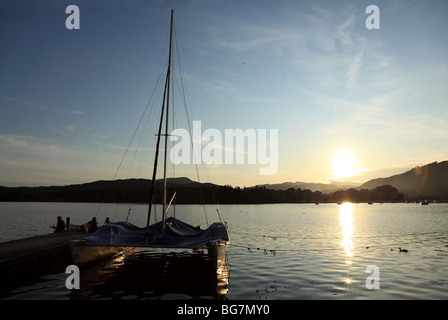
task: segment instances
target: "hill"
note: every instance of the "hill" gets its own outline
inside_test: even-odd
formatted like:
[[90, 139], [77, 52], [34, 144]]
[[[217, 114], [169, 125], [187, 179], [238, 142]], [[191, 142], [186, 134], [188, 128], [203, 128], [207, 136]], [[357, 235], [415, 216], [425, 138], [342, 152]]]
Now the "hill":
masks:
[[[30, 201], [63, 202], [120, 202], [149, 203], [149, 191], [151, 187], [151, 180], [147, 179], [126, 179], [124, 180], [104, 180], [86, 183], [63, 186], [18, 187], [0, 187], [0, 201]], [[183, 177], [181, 178], [171, 178], [167, 179], [167, 188], [171, 191], [176, 187], [176, 190], [183, 189], [184, 191], [180, 197], [181, 201], [185, 203], [190, 203], [187, 201], [194, 201], [200, 203], [200, 199], [197, 191], [199, 187], [205, 189], [215, 185], [208, 183], [201, 183], [193, 181], [188, 178]], [[156, 201], [160, 202], [160, 196], [163, 184], [163, 179], [156, 180]]]
[[[275, 190], [260, 186], [245, 188], [215, 185], [210, 183], [199, 183], [186, 178], [179, 178], [175, 179], [168, 179], [167, 198], [171, 198], [176, 190], [176, 204], [213, 204], [217, 202], [223, 204], [254, 204], [277, 203], [301, 203], [355, 201], [397, 201], [402, 199], [402, 195], [394, 188], [390, 186], [384, 186], [368, 190], [359, 191], [353, 188], [345, 190], [339, 190], [332, 193], [322, 193], [322, 191], [289, 187], [285, 190]], [[98, 181], [82, 184], [63, 186], [39, 187], [18, 187], [12, 188], [0, 187], [0, 201], [66, 202], [98, 202], [105, 203], [109, 202], [124, 203], [149, 203], [151, 180], [139, 179], [130, 179], [126, 180], [106, 181]], [[157, 180], [154, 203], [161, 203], [162, 180]]]
[[448, 161], [430, 163], [420, 167], [418, 166], [406, 172], [386, 178], [380, 178], [371, 180], [361, 185], [359, 189], [371, 189], [385, 185], [390, 185], [396, 188], [399, 192], [403, 194], [405, 198], [409, 200], [426, 199], [434, 200], [437, 199], [448, 199]]
[[[186, 204], [216, 203], [216, 199], [223, 204], [287, 203], [355, 201], [359, 202], [417, 200], [425, 199], [430, 200], [448, 200], [448, 160], [440, 163], [435, 162], [391, 177], [374, 179], [367, 182], [358, 187], [354, 184], [335, 182], [328, 184], [297, 182], [288, 182], [276, 184], [268, 184], [245, 188], [218, 185], [193, 181], [188, 178], [171, 178], [167, 179], [168, 197], [177, 191], [176, 202]], [[125, 179], [127, 180], [99, 181], [64, 186], [18, 187], [0, 187], [0, 201], [36, 201], [59, 202], [111, 202], [134, 203], [148, 203], [151, 180], [145, 179]], [[161, 187], [163, 182], [160, 178], [156, 183], [155, 203], [161, 203]]]
[[325, 183], [318, 183], [302, 182], [299, 181], [295, 182], [286, 182], [275, 184], [270, 184], [258, 185], [254, 187], [262, 187], [273, 190], [286, 190], [290, 188], [294, 188], [295, 189], [299, 188], [303, 190], [306, 189], [313, 191], [318, 191], [326, 193], [329, 193], [341, 190], [358, 187], [361, 184], [353, 182], [347, 182], [333, 181], [327, 184]]

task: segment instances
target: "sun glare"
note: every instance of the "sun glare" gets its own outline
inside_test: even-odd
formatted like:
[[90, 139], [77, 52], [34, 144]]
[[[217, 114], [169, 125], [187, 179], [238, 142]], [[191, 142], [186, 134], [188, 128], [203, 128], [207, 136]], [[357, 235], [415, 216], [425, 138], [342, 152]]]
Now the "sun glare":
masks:
[[336, 179], [345, 178], [351, 177], [357, 175], [356, 164], [356, 159], [355, 155], [351, 152], [344, 149], [337, 152], [333, 155], [332, 160], [332, 166], [335, 171], [331, 173], [334, 175]]
[[352, 248], [353, 250], [353, 240], [352, 240], [354, 232], [353, 225], [353, 211], [354, 205], [351, 203], [344, 203], [339, 206], [340, 210], [340, 215], [339, 219], [340, 219], [341, 232], [343, 237], [341, 244], [345, 249], [347, 257], [348, 257], [350, 262], [346, 262], [346, 264], [351, 264], [351, 259], [353, 256]]

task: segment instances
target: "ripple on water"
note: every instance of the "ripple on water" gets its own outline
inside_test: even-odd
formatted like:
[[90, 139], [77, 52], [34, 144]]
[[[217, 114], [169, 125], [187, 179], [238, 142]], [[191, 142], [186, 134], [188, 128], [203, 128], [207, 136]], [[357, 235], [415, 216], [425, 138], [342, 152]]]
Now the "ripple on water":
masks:
[[[288, 205], [222, 206], [221, 212], [230, 227], [232, 243], [229, 249], [230, 275], [230, 290], [226, 297], [231, 300], [240, 299], [448, 299], [448, 204], [432, 205], [423, 207], [404, 204], [365, 205], [357, 204], [351, 207], [352, 211], [341, 212], [340, 207], [332, 204], [311, 205], [289, 204]], [[69, 295], [65, 285], [66, 273], [43, 277], [30, 284], [14, 290], [10, 299], [166, 299], [215, 298], [209, 292], [210, 287], [204, 288], [208, 294], [186, 290], [181, 291], [177, 282], [168, 289], [144, 283], [132, 276], [135, 265], [131, 267], [131, 273], [116, 280], [112, 271], [85, 283], [90, 285], [74, 295]], [[5, 220], [10, 211], [9, 219], [16, 217], [18, 208], [26, 207], [25, 215], [28, 220], [47, 226], [57, 215], [72, 216], [73, 224], [76, 219], [73, 210], [81, 206], [72, 204], [68, 212], [65, 205], [35, 204], [8, 205], [11, 210], [2, 210]], [[378, 266], [380, 290], [370, 290], [366, 288], [366, 266]], [[83, 205], [81, 210], [89, 209], [86, 216], [79, 217], [82, 222], [87, 217], [91, 218], [90, 205]], [[407, 248], [409, 253], [398, 253], [398, 247]], [[191, 282], [187, 282], [184, 289], [195, 287]], [[28, 219], [27, 212], [33, 214], [34, 219]], [[46, 217], [42, 221], [34, 217]], [[190, 211], [189, 205], [182, 208]], [[139, 285], [130, 285], [135, 282]]]

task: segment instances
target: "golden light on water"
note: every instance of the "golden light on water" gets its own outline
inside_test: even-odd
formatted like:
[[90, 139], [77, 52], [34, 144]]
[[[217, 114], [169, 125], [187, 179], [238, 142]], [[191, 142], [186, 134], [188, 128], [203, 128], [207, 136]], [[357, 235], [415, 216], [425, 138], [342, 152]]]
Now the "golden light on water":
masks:
[[353, 235], [353, 209], [354, 205], [351, 203], [344, 203], [339, 206], [340, 210], [340, 217], [339, 217], [342, 236], [341, 246], [344, 247], [348, 259], [345, 264], [350, 264], [352, 263], [351, 259], [353, 256], [352, 248], [353, 250], [353, 239], [352, 241]]
[[[353, 263], [352, 259], [354, 255], [353, 250], [354, 245], [353, 242], [354, 229], [353, 222], [353, 212], [354, 204], [350, 203], [344, 203], [339, 206], [340, 212], [339, 219], [341, 230], [342, 237], [341, 246], [344, 248], [346, 257], [345, 264], [349, 266]], [[344, 279], [344, 285], [348, 287], [352, 287], [352, 278], [348, 277]]]

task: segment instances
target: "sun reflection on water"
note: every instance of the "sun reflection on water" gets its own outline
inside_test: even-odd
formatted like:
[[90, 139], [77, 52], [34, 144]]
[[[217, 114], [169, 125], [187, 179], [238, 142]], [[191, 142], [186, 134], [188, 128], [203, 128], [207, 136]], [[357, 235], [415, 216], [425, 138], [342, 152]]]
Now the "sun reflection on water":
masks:
[[339, 206], [340, 210], [340, 217], [339, 217], [342, 236], [343, 236], [341, 246], [344, 247], [347, 257], [346, 264], [352, 264], [353, 252], [352, 253], [353, 245], [353, 209], [354, 205], [351, 203], [344, 203]]
[[[353, 239], [354, 230], [353, 223], [353, 213], [354, 203], [344, 203], [339, 206], [340, 212], [339, 219], [341, 230], [342, 238], [341, 245], [345, 251], [345, 265], [351, 266], [353, 262], [354, 253], [353, 252], [353, 246], [354, 248]], [[351, 288], [353, 284], [351, 277], [348, 274], [344, 281], [344, 287]]]

